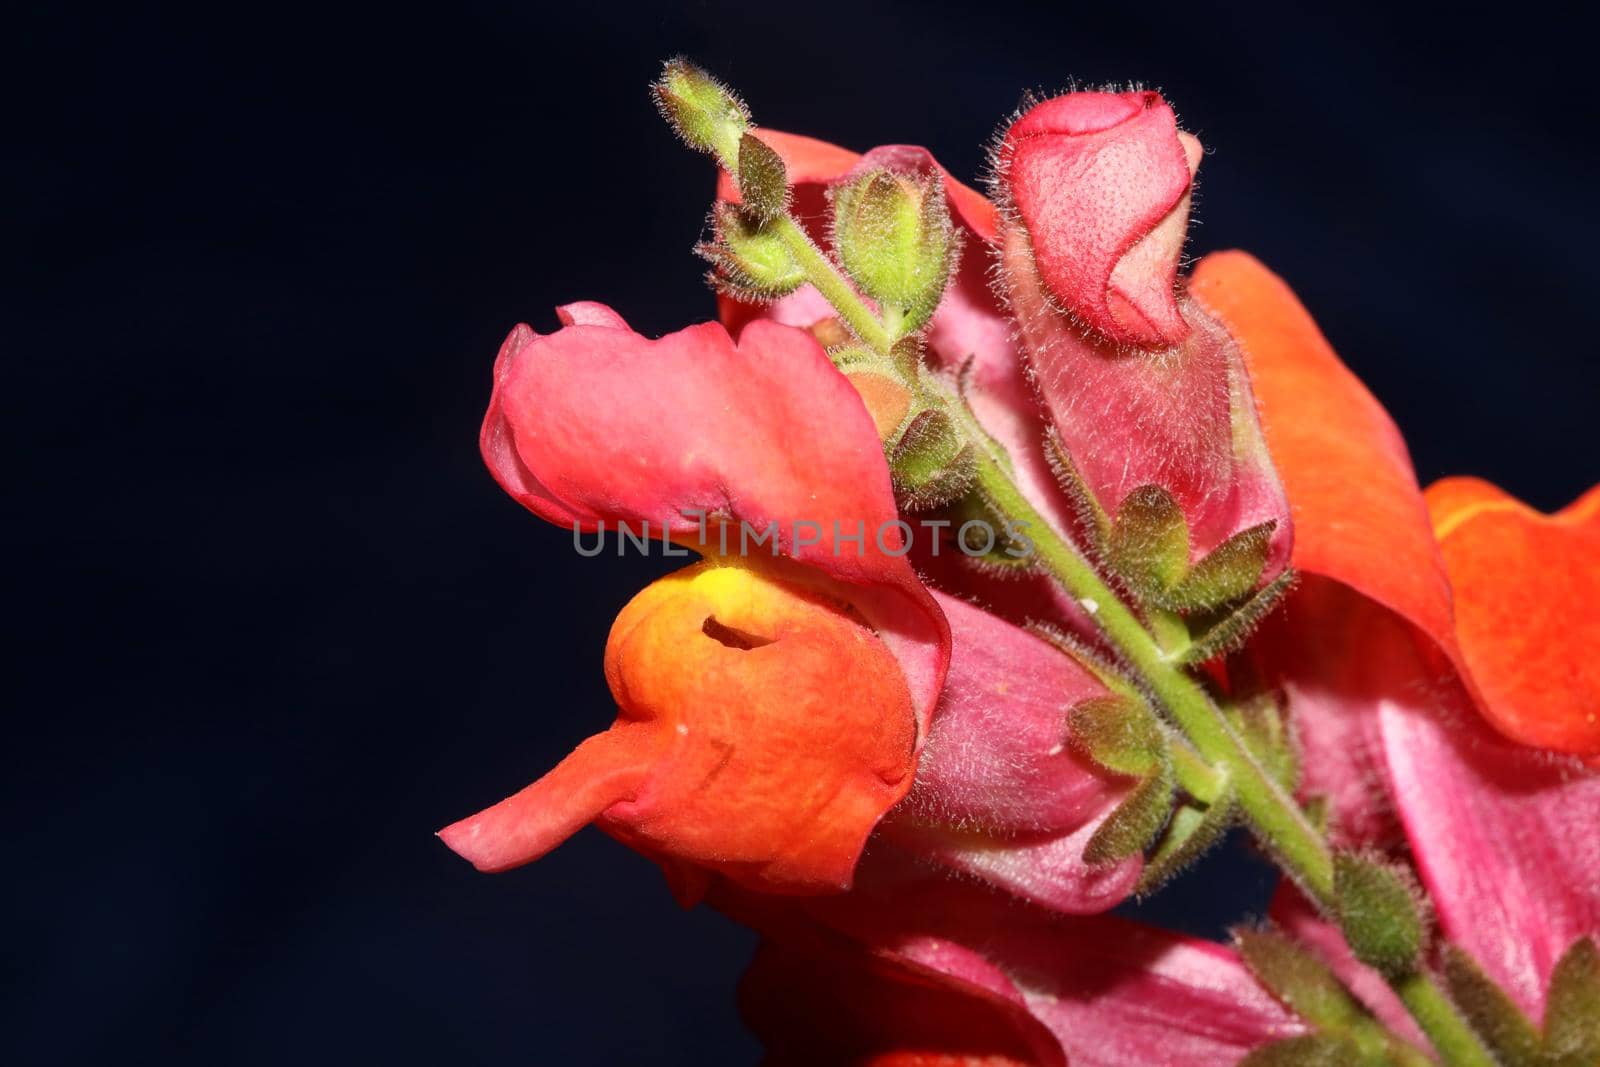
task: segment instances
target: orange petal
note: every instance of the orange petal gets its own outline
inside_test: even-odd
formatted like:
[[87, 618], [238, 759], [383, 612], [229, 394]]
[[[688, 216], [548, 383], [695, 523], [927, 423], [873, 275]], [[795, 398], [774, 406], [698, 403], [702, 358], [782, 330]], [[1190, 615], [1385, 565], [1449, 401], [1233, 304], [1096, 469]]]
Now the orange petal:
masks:
[[1600, 755], [1600, 604], [1600, 485], [1557, 514], [1545, 516], [1478, 478], [1448, 478], [1429, 487], [1426, 496], [1449, 578], [1455, 590], [1457, 638], [1487, 718], [1502, 734], [1527, 745], [1579, 755]]
[[1239, 340], [1258, 404], [1263, 431], [1290, 503], [1294, 522], [1293, 565], [1301, 571], [1335, 578], [1399, 613], [1453, 654], [1455, 650], [1449, 587], [1404, 441], [1385, 410], [1340, 360], [1288, 286], [1254, 257], [1231, 250], [1204, 257], [1192, 275], [1189, 292]]
[[[848, 888], [864, 843], [878, 821], [911, 788], [917, 727], [910, 690], [893, 652], [850, 609], [801, 584], [737, 564], [704, 562], [657, 581], [622, 609], [605, 650], [607, 679], [622, 711], [610, 730], [589, 739], [551, 772], [518, 794], [441, 832], [446, 844], [484, 870], [502, 870], [538, 858], [590, 821], [661, 862], [686, 897], [707, 870], [721, 873], [750, 888], [779, 893], [817, 893]], [[802, 578], [805, 569], [790, 565], [791, 578]]]

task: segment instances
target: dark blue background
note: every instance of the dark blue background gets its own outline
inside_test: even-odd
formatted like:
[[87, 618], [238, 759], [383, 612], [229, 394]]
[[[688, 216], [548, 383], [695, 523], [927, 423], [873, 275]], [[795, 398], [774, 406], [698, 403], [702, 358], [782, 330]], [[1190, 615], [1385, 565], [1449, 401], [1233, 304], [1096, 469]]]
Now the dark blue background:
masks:
[[[957, 175], [977, 176], [985, 142], [1024, 88], [1138, 79], [1163, 89], [1209, 146], [1193, 248], [1249, 247], [1292, 281], [1336, 345], [1406, 429], [1423, 478], [1477, 471], [1546, 508], [1561, 505], [1600, 475], [1593, 442], [1597, 120], [1589, 37], [1524, 3], [1501, 18], [1158, 9], [1147, 4], [984, 4], [978, 16], [948, 5], [611, 4], [395, 6], [360, 12], [269, 5], [121, 14], [51, 5], [12, 23], [7, 110], [8, 247], [6, 453], [21, 460], [7, 606], [10, 705], [5, 756], [7, 940], [0, 1054], [8, 1063], [749, 1063], [756, 1046], [734, 1018], [731, 991], [752, 939], [710, 912], [679, 912], [652, 867], [591, 829], [534, 867], [478, 877], [430, 838], [432, 830], [524, 784], [611, 717], [599, 659], [611, 616], [665, 561], [576, 559], [565, 532], [541, 524], [502, 495], [479, 464], [475, 439], [496, 344], [518, 318], [548, 330], [556, 302], [601, 298], [653, 334], [711, 314], [690, 247], [699, 234], [712, 174], [663, 130], [644, 93], [660, 58], [684, 51], [740, 86], [762, 122], [862, 147], [893, 140], [927, 144]], [[1196, 921], [1209, 930], [1260, 901], [1261, 873], [1223, 858]]]

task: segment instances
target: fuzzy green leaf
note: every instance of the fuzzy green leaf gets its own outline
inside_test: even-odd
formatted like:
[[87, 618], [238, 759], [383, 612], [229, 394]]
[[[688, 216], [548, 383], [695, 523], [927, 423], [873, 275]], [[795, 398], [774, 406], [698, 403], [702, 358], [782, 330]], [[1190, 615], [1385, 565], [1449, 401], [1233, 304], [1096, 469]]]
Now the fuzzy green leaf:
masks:
[[[889, 453], [888, 460], [893, 483], [901, 504], [907, 510], [919, 511], [944, 505], [963, 496], [971, 486], [975, 475], [975, 454], [946, 413], [935, 409], [926, 409], [912, 417]], [[986, 531], [994, 530], [993, 524], [983, 523]]]
[[1560, 1067], [1589, 1067], [1600, 1062], [1600, 953], [1593, 938], [1583, 938], [1573, 944], [1560, 959], [1552, 972], [1544, 1022], [1545, 1053]]
[[1193, 566], [1166, 598], [1166, 606], [1182, 611], [1211, 610], [1242, 597], [1253, 589], [1261, 577], [1276, 521], [1269, 521], [1234, 534]]
[[1369, 1015], [1325, 963], [1305, 947], [1272, 928], [1249, 929], [1241, 928], [1234, 931], [1236, 947], [1254, 976], [1288, 1007], [1303, 1018], [1321, 1028], [1343, 1031], [1362, 1023]]
[[745, 132], [739, 142], [737, 181], [743, 206], [755, 217], [763, 222], [769, 221], [786, 212], [789, 202], [789, 190], [785, 163], [776, 152], [752, 134]]
[[1209, 662], [1241, 647], [1260, 622], [1278, 605], [1297, 579], [1297, 573], [1288, 569], [1241, 604], [1209, 622], [1205, 619], [1193, 620], [1200, 629], [1199, 634], [1182, 654], [1179, 661], [1187, 665]]
[[1107, 553], [1111, 527], [1110, 518], [1085, 482], [1075, 463], [1061, 441], [1058, 433], [1053, 427], [1046, 433], [1045, 450], [1046, 459], [1060, 487], [1067, 496], [1082, 527], [1087, 531], [1096, 555], [1103, 556]]
[[1450, 996], [1468, 1021], [1505, 1067], [1542, 1067], [1540, 1034], [1507, 994], [1486, 975], [1469, 955], [1455, 945], [1446, 945], [1443, 955], [1443, 973]]
[[1118, 508], [1108, 536], [1108, 561], [1113, 570], [1126, 581], [1142, 602], [1164, 604], [1167, 596], [1186, 576], [1189, 559], [1189, 533], [1183, 512], [1168, 490], [1155, 485], [1143, 485], [1129, 493]]
[[1234, 823], [1236, 813], [1232, 794], [1225, 793], [1210, 805], [1181, 804], [1175, 810], [1153, 852], [1147, 857], [1138, 888], [1139, 893], [1151, 893], [1211, 848]]
[[1143, 777], [1150, 775], [1167, 762], [1165, 736], [1155, 715], [1143, 701], [1132, 696], [1108, 695], [1083, 701], [1073, 709], [1068, 721], [1068, 731], [1073, 744], [1099, 765], [1116, 773]]
[[1155, 839], [1167, 822], [1172, 810], [1173, 786], [1170, 768], [1163, 764], [1157, 771], [1141, 781], [1106, 819], [1091, 837], [1084, 850], [1083, 857], [1087, 863], [1094, 865], [1118, 861], [1142, 851]]
[[698, 246], [696, 251], [713, 264], [712, 282], [721, 291], [748, 300], [771, 300], [788, 294], [805, 282], [805, 274], [780, 237], [739, 206], [720, 203], [713, 214], [717, 240]]
[[1353, 1046], [1335, 1035], [1323, 1034], [1310, 1034], [1278, 1041], [1258, 1048], [1239, 1062], [1238, 1067], [1347, 1067], [1354, 1062], [1360, 1062], [1360, 1054]]

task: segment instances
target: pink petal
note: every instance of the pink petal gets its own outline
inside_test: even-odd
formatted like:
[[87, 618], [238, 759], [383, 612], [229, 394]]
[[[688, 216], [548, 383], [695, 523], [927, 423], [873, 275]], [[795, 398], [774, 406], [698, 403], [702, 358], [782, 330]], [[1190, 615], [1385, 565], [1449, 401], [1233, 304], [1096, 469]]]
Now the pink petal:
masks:
[[[904, 960], [933, 970], [950, 966], [950, 975], [987, 997], [1019, 996], [1032, 1015], [1054, 1035], [1073, 1067], [1233, 1067], [1250, 1050], [1266, 1042], [1306, 1033], [1305, 1028], [1255, 982], [1236, 955], [1222, 946], [1156, 930], [1109, 916], [1065, 917], [1038, 910], [981, 887], [922, 875], [887, 854], [864, 860], [856, 891], [841, 898], [810, 898], [798, 906], [816, 923], [850, 937], [869, 953]], [[724, 897], [718, 905], [776, 938], [811, 942], [822, 936], [787, 916]]]
[[1388, 770], [1408, 837], [1444, 932], [1468, 950], [1534, 1019], [1541, 1018], [1550, 972], [1562, 953], [1579, 937], [1600, 935], [1600, 777], [1575, 759], [1557, 757], [1504, 740], [1481, 719], [1445, 661], [1430, 649], [1426, 652], [1435, 669], [1417, 674], [1429, 684], [1399, 691], [1378, 706], [1378, 718]]
[[1082, 826], [1126, 794], [1129, 780], [1100, 771], [1066, 743], [1066, 724], [1072, 706], [1107, 692], [1104, 686], [1084, 668], [1050, 644], [957, 598], [936, 592], [935, 597], [951, 626], [953, 645], [950, 669], [912, 792], [905, 803], [907, 814], [1003, 833], [1051, 831]]
[[1181, 343], [1160, 353], [1128, 352], [1087, 335], [1055, 307], [1028, 259], [1025, 234], [1015, 226], [1002, 232], [1002, 273], [1022, 344], [1037, 387], [1068, 455], [1103, 509], [1113, 515], [1130, 491], [1151, 483], [1167, 489], [1179, 503], [1190, 527], [1192, 558], [1199, 559], [1235, 533], [1268, 521], [1276, 523], [1262, 580], [1271, 581], [1288, 563], [1292, 540], [1288, 505], [1262, 435], [1240, 349], [1224, 327], [1187, 296], [1178, 305], [1190, 331]]
[[1046, 642], [959, 599], [938, 593], [934, 594], [951, 625], [953, 646], [950, 669], [910, 796], [880, 825], [883, 833], [902, 847], [1064, 913], [1093, 913], [1113, 908], [1135, 890], [1142, 866], [1138, 857], [1099, 868], [1086, 864], [1081, 855], [1091, 835], [1128, 790], [1129, 780], [1098, 770], [1066, 743], [1067, 714], [1076, 703], [1105, 693], [1104, 686], [1077, 663]]

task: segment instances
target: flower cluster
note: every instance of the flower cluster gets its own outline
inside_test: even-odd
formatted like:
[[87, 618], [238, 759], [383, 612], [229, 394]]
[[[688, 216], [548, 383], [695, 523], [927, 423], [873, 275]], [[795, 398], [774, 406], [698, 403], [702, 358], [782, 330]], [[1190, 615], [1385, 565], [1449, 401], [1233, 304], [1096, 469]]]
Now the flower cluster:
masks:
[[[590, 821], [657, 862], [684, 903], [705, 900], [764, 935], [741, 991], [743, 1011], [777, 1064], [1588, 1064], [1600, 1062], [1600, 605], [1600, 489], [1547, 516], [1472, 478], [1418, 488], [1401, 436], [1282, 281], [1244, 252], [1215, 253], [1179, 274], [1200, 145], [1156, 92], [1074, 92], [1026, 107], [997, 138], [989, 197], [958, 182], [921, 148], [891, 145], [863, 154], [754, 126], [742, 101], [702, 71], [674, 61], [655, 88], [663, 114], [722, 170], [705, 245], [722, 319], [649, 340], [603, 304], [566, 305], [554, 334], [516, 327], [497, 358], [481, 450], [498, 483], [537, 516], [585, 532], [642, 527], [705, 558], [643, 590], [616, 618], [604, 656], [618, 717], [532, 786], [440, 832], [445, 844], [485, 871], [533, 861]], [[1129, 895], [1163, 884], [1237, 822], [1286, 873], [1268, 922], [1221, 946], [1105, 915]], [[909, 533], [990, 529], [983, 552]], [[729, 550], [745, 530], [763, 531], [762, 552]]]

